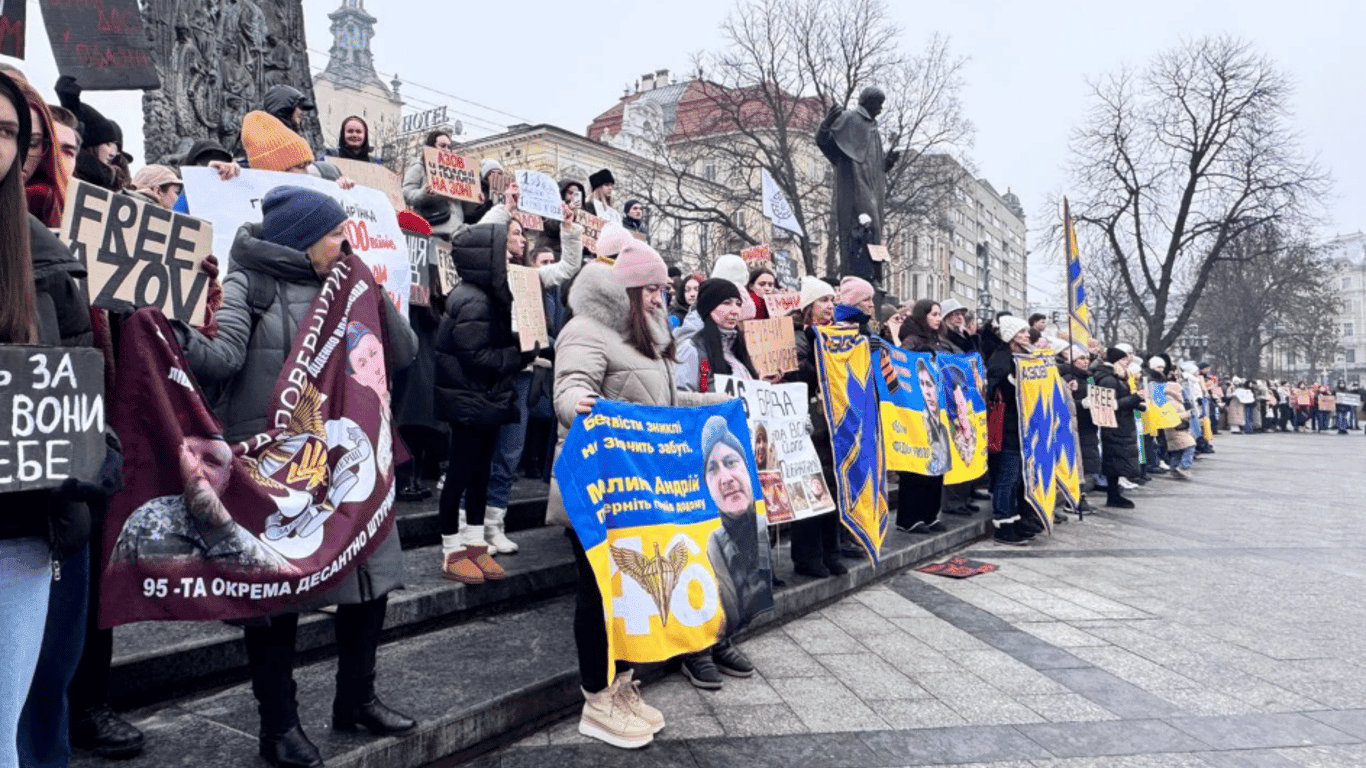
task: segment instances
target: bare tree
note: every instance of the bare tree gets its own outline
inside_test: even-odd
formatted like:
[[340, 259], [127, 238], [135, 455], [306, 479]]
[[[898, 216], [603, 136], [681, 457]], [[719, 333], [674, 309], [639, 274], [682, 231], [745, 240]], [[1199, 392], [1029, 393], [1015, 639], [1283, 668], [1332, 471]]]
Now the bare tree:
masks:
[[[969, 146], [972, 129], [958, 98], [964, 60], [951, 55], [947, 41], [936, 36], [920, 55], [907, 55], [900, 45], [900, 31], [890, 20], [884, 0], [857, 0], [839, 5], [813, 0], [741, 0], [721, 26], [723, 48], [696, 56], [696, 99], [679, 105], [672, 133], [659, 137], [652, 154], [658, 166], [637, 168], [630, 188], [643, 192], [651, 206], [678, 223], [715, 224], [724, 234], [718, 244], [736, 248], [769, 240], [769, 228], [760, 212], [762, 172], [766, 171], [784, 193], [804, 234], [791, 236], [809, 274], [818, 274], [818, 244], [828, 239], [832, 172], [813, 144], [816, 129], [829, 106], [847, 104], [860, 88], [878, 84], [891, 96], [880, 119], [886, 147], [903, 149], [902, 160], [889, 179], [890, 219], [908, 220], [923, 215], [948, 193], [943, 164], [933, 162], [933, 153]], [[687, 193], [699, 176], [724, 185], [730, 193], [705, 201]]]
[[1091, 84], [1093, 104], [1084, 123], [1073, 133], [1071, 169], [1077, 222], [1096, 227], [1104, 234], [1107, 252], [1144, 327], [1144, 346], [1155, 353], [1168, 349], [1190, 319], [1217, 264], [1226, 259], [1229, 244], [1248, 231], [1267, 224], [1293, 225], [1315, 213], [1329, 183], [1324, 172], [1300, 154], [1298, 136], [1287, 126], [1291, 96], [1290, 79], [1248, 44], [1225, 36], [1194, 40], [1157, 55], [1143, 71], [1123, 70]]

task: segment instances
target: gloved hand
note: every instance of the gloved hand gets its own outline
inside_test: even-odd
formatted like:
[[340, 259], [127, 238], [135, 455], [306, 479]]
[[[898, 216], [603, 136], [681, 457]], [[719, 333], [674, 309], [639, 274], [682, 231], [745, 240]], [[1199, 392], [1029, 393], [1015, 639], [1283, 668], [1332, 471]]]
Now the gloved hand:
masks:
[[75, 78], [69, 75], [60, 76], [54, 88], [61, 105], [67, 109], [78, 113], [81, 102], [82, 88]]
[[542, 347], [538, 340], [531, 350], [521, 352], [521, 366], [524, 367], [527, 365], [531, 364], [531, 362], [542, 354]]
[[555, 359], [555, 348], [553, 344], [540, 348], [539, 357], [553, 363]]

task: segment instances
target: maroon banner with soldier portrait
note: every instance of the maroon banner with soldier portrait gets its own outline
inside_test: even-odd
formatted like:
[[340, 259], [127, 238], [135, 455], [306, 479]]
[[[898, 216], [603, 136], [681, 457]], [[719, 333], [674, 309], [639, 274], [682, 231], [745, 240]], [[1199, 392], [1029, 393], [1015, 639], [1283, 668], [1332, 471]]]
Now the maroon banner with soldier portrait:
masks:
[[140, 310], [123, 324], [116, 389], [109, 420], [123, 441], [126, 487], [110, 501], [103, 543], [105, 575], [100, 604], [100, 625], [106, 627], [135, 621], [236, 619], [269, 614], [321, 597], [368, 557], [393, 529], [394, 464], [406, 460], [401, 443], [393, 438], [384, 350], [387, 344], [383, 294], [358, 256], [347, 255], [333, 268], [300, 325], [266, 411], [268, 432], [231, 446], [192, 376], [169, 322], [155, 309]]

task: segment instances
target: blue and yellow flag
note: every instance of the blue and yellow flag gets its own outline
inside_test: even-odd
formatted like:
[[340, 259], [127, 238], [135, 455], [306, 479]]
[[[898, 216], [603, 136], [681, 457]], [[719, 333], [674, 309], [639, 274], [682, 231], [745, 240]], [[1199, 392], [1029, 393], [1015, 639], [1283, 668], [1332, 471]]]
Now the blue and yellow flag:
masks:
[[1051, 533], [1052, 513], [1058, 493], [1074, 505], [1080, 502], [1081, 462], [1076, 424], [1072, 409], [1071, 392], [1048, 356], [1016, 356], [1016, 374], [1025, 496], [1047, 530]]
[[864, 548], [874, 566], [879, 562], [880, 548], [889, 526], [886, 486], [886, 469], [879, 424], [875, 377], [870, 342], [855, 328], [825, 327], [817, 329], [818, 352], [817, 357], [824, 409], [829, 424], [841, 521]]
[[1177, 427], [1181, 421], [1181, 413], [1184, 409], [1179, 385], [1170, 388], [1167, 382], [1148, 382], [1149, 398], [1147, 406], [1141, 413], [1141, 421], [1144, 434], [1155, 435], [1159, 430]]
[[1069, 295], [1069, 328], [1071, 341], [1084, 346], [1088, 345], [1092, 338], [1089, 305], [1084, 285], [1083, 274], [1074, 224], [1070, 215], [1070, 205], [1064, 197], [1064, 220], [1068, 291]]
[[949, 424], [937, 367], [932, 354], [911, 352], [896, 346], [886, 346], [874, 354], [878, 372], [876, 382], [886, 468], [890, 471], [910, 472], [927, 476], [941, 476], [950, 469], [951, 457]]
[[556, 482], [567, 514], [597, 578], [607, 625], [609, 659], [652, 663], [710, 647], [745, 626], [756, 614], [773, 607], [771, 562], [764, 504], [742, 403], [738, 399], [717, 405], [689, 408], [638, 405], [600, 400], [591, 413], [575, 420], [555, 465]]
[[981, 356], [974, 354], [940, 354], [935, 357], [940, 370], [941, 394], [944, 400], [953, 446], [951, 467], [944, 477], [945, 484], [956, 484], [974, 480], [986, 473], [988, 452], [987, 423], [987, 408], [983, 394], [985, 386], [981, 369]]

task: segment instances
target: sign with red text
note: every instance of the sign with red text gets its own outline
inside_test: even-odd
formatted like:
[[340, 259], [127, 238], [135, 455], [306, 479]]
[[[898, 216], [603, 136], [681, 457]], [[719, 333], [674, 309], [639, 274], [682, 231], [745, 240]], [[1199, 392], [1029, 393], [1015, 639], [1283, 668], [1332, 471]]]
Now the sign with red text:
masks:
[[59, 74], [74, 77], [83, 90], [151, 90], [160, 88], [161, 84], [151, 58], [149, 38], [142, 22], [138, 1], [132, 0], [38, 0]]
[[749, 355], [760, 377], [767, 378], [780, 375], [786, 372], [797, 370], [798, 364], [795, 346], [794, 326], [789, 318], [784, 317], [764, 320], [749, 320], [742, 323], [742, 330]]
[[460, 201], [479, 203], [483, 201], [479, 175], [480, 164], [477, 160], [454, 152], [427, 146], [424, 150], [424, 159], [428, 186], [431, 193]]
[[752, 268], [759, 266], [773, 266], [773, 255], [770, 246], [766, 244], [760, 244], [741, 250], [739, 254], [746, 264]]
[[69, 188], [59, 237], [70, 246], [73, 255], [86, 265], [92, 305], [121, 312], [146, 306], [158, 306], [166, 315], [191, 324], [202, 323], [210, 279], [199, 266], [213, 252], [214, 228], [207, 222], [73, 179]]
[[786, 317], [792, 311], [799, 309], [801, 295], [797, 292], [775, 292], [763, 296], [764, 301], [770, 318]]
[[25, 55], [26, 0], [0, 0], [0, 55], [23, 59]]
[[1090, 400], [1089, 410], [1093, 421], [1097, 427], [1108, 428], [1117, 428], [1116, 418], [1117, 402], [1116, 393], [1113, 388], [1094, 386], [1090, 386], [1087, 393]]
[[0, 493], [59, 487], [71, 478], [90, 483], [97, 478], [106, 454], [104, 386], [104, 360], [101, 351], [91, 348], [54, 348], [31, 346], [0, 346], [0, 435]]
[[520, 222], [524, 230], [528, 230], [540, 232], [544, 230], [545, 225], [542, 217], [519, 210], [512, 212], [512, 216]]
[[582, 238], [583, 246], [592, 253], [597, 254], [597, 239], [600, 235], [602, 229], [608, 222], [604, 219], [589, 213], [585, 209], [575, 210], [575, 222], [584, 228]]

